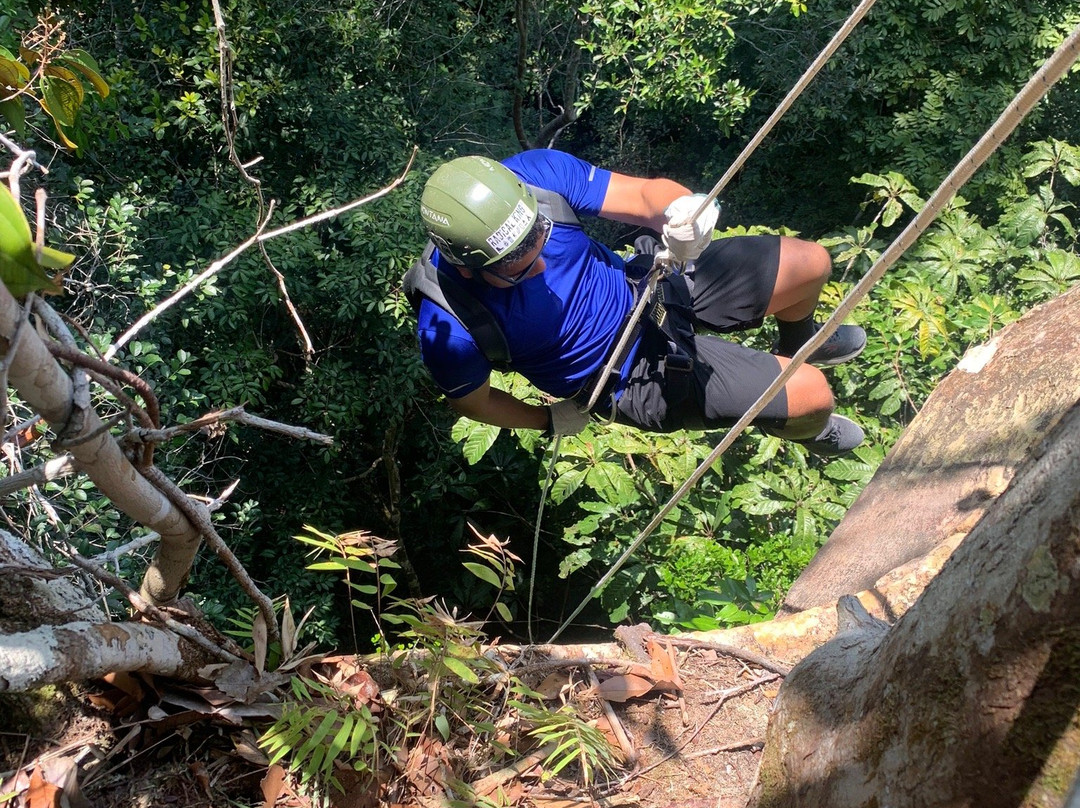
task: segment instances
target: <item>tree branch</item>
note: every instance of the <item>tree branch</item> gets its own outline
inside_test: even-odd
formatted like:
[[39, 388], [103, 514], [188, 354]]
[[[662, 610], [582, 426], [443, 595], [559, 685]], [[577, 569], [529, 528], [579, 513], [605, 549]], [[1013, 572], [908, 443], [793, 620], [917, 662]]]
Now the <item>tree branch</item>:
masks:
[[210, 547], [222, 561], [244, 591], [255, 603], [267, 625], [268, 636], [271, 641], [280, 641], [280, 634], [271, 599], [260, 590], [232, 551], [216, 531], [207, 515], [205, 507], [193, 501], [170, 479], [156, 467], [151, 466], [141, 470], [144, 476], [168, 498], [187, 518], [199, 531]]
[[123, 440], [132, 443], [164, 443], [181, 434], [193, 432], [224, 422], [232, 422], [286, 435], [294, 439], [311, 441], [329, 446], [334, 444], [334, 437], [303, 428], [269, 420], [247, 413], [243, 405], [226, 410], [208, 413], [190, 422], [159, 430], [137, 429], [125, 436]]

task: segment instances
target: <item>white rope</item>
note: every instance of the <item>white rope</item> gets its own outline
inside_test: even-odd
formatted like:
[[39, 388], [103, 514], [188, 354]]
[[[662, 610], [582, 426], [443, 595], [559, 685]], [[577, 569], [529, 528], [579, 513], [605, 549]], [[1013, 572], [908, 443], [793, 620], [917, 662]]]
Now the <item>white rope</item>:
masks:
[[[713, 202], [790, 107], [873, 5], [876, 0], [862, 0], [835, 35], [807, 69], [714, 187], [703, 200], [698, 209], [687, 221], [694, 221]], [[670, 265], [670, 254], [663, 249], [657, 256], [637, 304], [623, 329], [617, 342], [602, 370], [588, 400], [586, 409], [591, 410], [607, 383], [646, 306], [651, 299], [657, 282]]]
[[719, 195], [756, 149], [807, 86], [874, 4], [875, 0], [863, 0], [856, 8], [822, 51], [756, 134], [701, 203], [698, 209], [688, 221], [696, 220]]
[[780, 374], [730, 430], [716, 447], [635, 539], [552, 636], [548, 642], [553, 642], [612, 578], [629, 558], [686, 494], [774, 397], [809, 356], [834, 333], [841, 323], [884, 274], [929, 225], [943, 208], [1056, 82], [1064, 75], [1080, 54], [1080, 26], [1078, 26], [1022, 89], [990, 128], [945, 179], [916, 216], [889, 246], [860, 281], [849, 293], [812, 339], [803, 345]]
[[554, 472], [560, 449], [561, 436], [556, 435], [552, 445], [551, 457], [536, 518], [532, 549], [526, 619], [527, 631], [527, 639], [530, 645], [534, 643], [533, 630], [533, 604], [539, 547], [539, 540], [541, 524], [546, 502], [553, 482]]

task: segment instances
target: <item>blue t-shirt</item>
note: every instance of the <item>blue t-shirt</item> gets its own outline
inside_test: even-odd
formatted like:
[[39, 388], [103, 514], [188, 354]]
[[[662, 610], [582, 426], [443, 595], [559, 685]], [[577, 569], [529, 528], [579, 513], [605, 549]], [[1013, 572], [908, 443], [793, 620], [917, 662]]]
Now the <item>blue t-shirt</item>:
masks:
[[[634, 299], [624, 274], [624, 261], [610, 249], [590, 239], [579, 226], [556, 223], [542, 252], [546, 270], [510, 288], [497, 288], [478, 278], [466, 280], [436, 252], [434, 258], [440, 272], [463, 285], [490, 310], [506, 336], [514, 369], [540, 390], [561, 398], [578, 393], [590, 375], [602, 367]], [[445, 395], [458, 399], [480, 388], [493, 369], [467, 331], [455, 317], [425, 298], [418, 312], [418, 333], [423, 360]], [[612, 174], [563, 152], [543, 149], [523, 152], [502, 163], [527, 183], [561, 194], [579, 217], [598, 215]]]

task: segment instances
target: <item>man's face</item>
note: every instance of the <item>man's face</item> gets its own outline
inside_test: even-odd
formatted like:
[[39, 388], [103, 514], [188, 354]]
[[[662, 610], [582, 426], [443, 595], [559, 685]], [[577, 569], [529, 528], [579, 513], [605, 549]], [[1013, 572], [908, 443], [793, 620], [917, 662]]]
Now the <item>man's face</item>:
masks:
[[542, 235], [537, 239], [534, 247], [518, 258], [508, 263], [503, 262], [492, 267], [473, 270], [487, 283], [498, 288], [509, 288], [539, 274], [545, 270], [546, 264], [541, 254], [550, 236], [552, 229], [552, 221], [541, 217], [540, 222], [543, 228]]

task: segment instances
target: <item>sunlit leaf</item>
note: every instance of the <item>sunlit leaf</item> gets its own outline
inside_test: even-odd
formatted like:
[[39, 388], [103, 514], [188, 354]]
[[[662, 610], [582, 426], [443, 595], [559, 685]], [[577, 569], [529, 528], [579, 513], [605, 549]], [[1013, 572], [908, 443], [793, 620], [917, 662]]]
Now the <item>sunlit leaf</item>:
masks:
[[445, 667], [460, 678], [472, 684], [477, 684], [479, 680], [478, 676], [470, 667], [460, 660], [451, 656], [442, 658], [442, 662]]
[[109, 85], [101, 78], [100, 69], [91, 55], [82, 49], [69, 49], [58, 57], [56, 61], [83, 75], [91, 83], [96, 91], [103, 99], [109, 95]]
[[51, 117], [58, 123], [65, 126], [73, 126], [82, 101], [81, 85], [77, 87], [68, 80], [54, 76], [42, 76], [41, 82], [43, 99], [42, 106]]
[[463, 562], [462, 566], [467, 570], [477, 577], [498, 589], [502, 589], [502, 583], [497, 573], [485, 565], [474, 562]]

